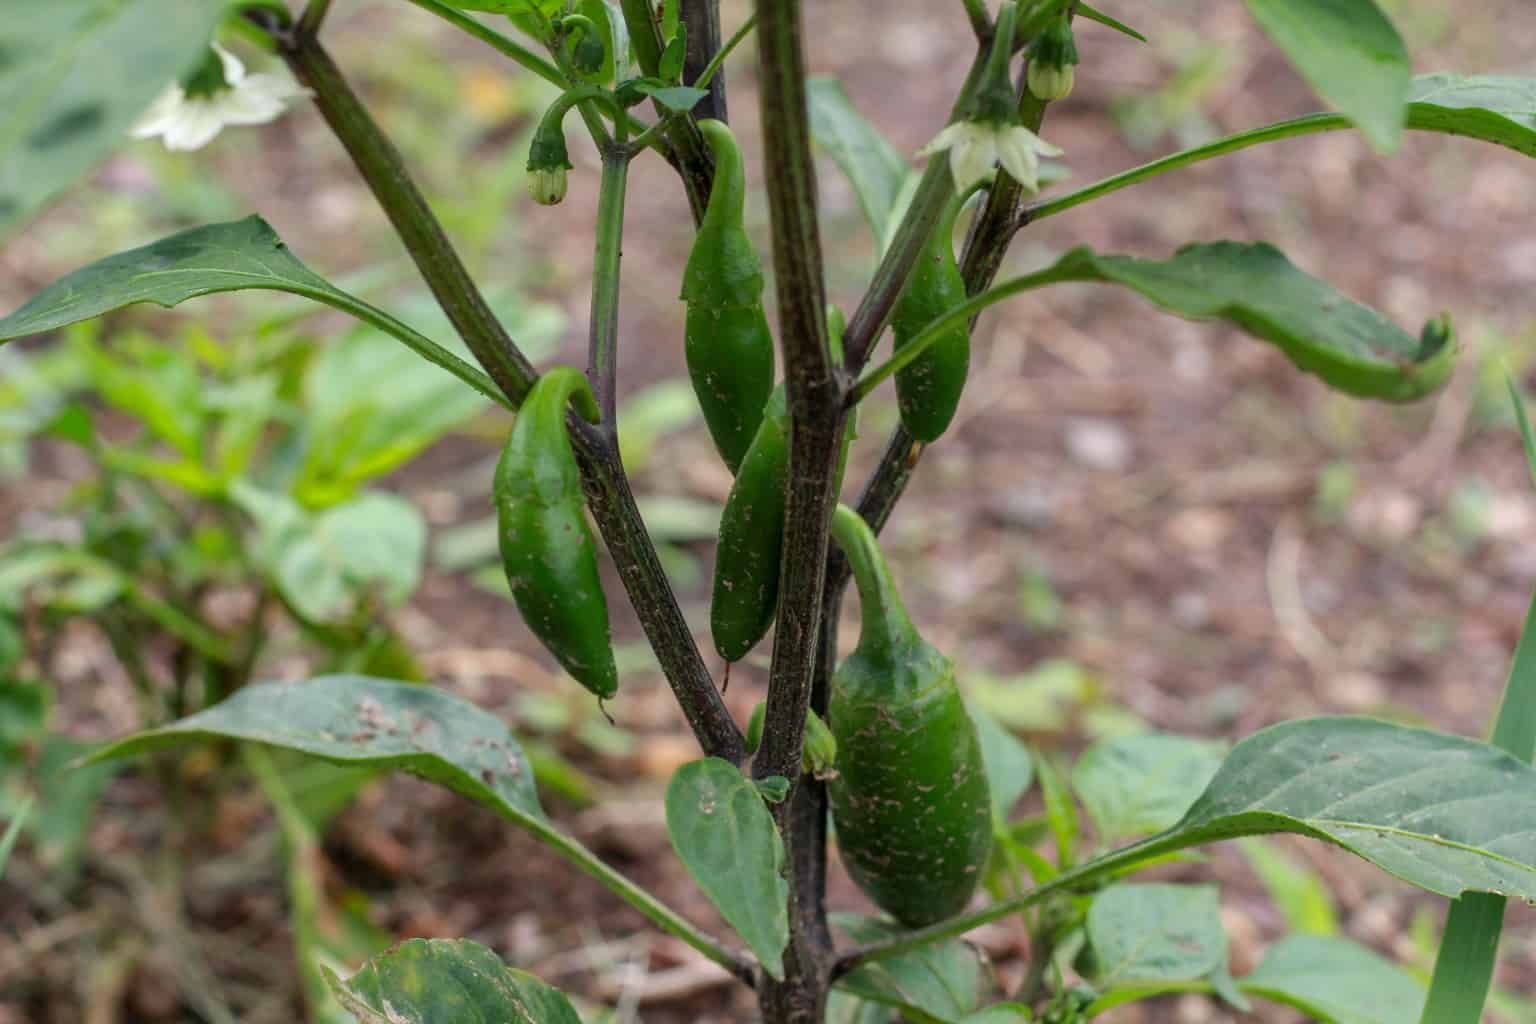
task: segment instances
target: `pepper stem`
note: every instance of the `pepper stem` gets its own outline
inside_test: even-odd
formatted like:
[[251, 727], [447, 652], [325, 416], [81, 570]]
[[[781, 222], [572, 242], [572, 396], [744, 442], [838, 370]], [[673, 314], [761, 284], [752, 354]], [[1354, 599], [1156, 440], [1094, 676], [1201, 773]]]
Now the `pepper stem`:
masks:
[[839, 503], [832, 516], [831, 533], [848, 559], [860, 597], [862, 627], [859, 645], [861, 649], [895, 651], [910, 645], [919, 638], [904, 606], [872, 529], [857, 512]]

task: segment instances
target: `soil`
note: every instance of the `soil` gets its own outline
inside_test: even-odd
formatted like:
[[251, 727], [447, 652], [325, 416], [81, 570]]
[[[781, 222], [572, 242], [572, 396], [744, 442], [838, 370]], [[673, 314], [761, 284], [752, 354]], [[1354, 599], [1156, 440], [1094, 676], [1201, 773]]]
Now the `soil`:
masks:
[[[1500, 359], [1525, 380], [1536, 348], [1536, 171], [1519, 155], [1466, 141], [1415, 135], [1390, 159], [1345, 132], [1262, 147], [1183, 171], [1030, 227], [1009, 257], [1012, 268], [1035, 267], [1072, 246], [1161, 257], [1187, 241], [1269, 239], [1301, 266], [1408, 326], [1451, 309], [1465, 349], [1457, 375], [1440, 398], [1404, 409], [1343, 399], [1231, 329], [1164, 318], [1118, 290], [1070, 285], [1013, 300], [980, 322], [970, 386], [955, 427], [929, 451], [884, 538], [915, 620], [986, 694], [1028, 691], [1042, 665], [1076, 665], [1093, 695], [1044, 714], [1026, 738], [1062, 758], [1125, 720], [1233, 741], [1275, 721], [1322, 713], [1370, 713], [1480, 736], [1491, 718], [1536, 579], [1536, 496], [1503, 400]], [[214, 1020], [198, 1000], [216, 992], [248, 1022], [293, 1020], [296, 990], [274, 835], [258, 797], [218, 794], [208, 835], [166, 838], [151, 779], [131, 775], [108, 791], [82, 879], [66, 893], [21, 857], [0, 894], [0, 1023]], [[654, 1024], [752, 1020], [751, 998], [601, 888], [493, 817], [421, 782], [375, 783], [325, 837], [328, 890], [362, 892], [372, 924], [395, 936], [469, 936], [575, 994]], [[403, 4], [341, 4], [327, 34], [457, 232], [486, 238], [474, 261], [494, 280], [509, 278], [569, 314], [558, 360], [583, 362], [596, 154], [574, 143], [570, 199], [557, 208], [491, 206], [504, 220], [488, 229], [455, 169], [466, 150], [480, 168], [517, 163], [542, 91]], [[559, 677], [507, 602], [457, 575], [434, 571], [397, 622], [437, 682], [518, 723], [534, 693], [573, 709], [577, 723], [554, 742], [600, 789], [596, 805], [548, 799], [552, 816], [620, 869], [707, 929], [725, 928], [669, 852], [658, 796], [673, 768], [698, 754], [662, 678], [650, 667], [629, 671], [610, 710], [629, 741], [601, 743], [584, 695]], [[340, 276], [399, 253], [318, 117], [308, 110], [175, 162], [135, 146], [0, 253], [0, 308], [101, 252], [126, 206], [149, 204], [156, 236], [200, 208], [261, 212], [312, 268]], [[1237, 3], [1171, 0], [1157, 5], [1105, 4], [1154, 40], [1146, 46], [1088, 25], [1076, 93], [1050, 110], [1042, 135], [1064, 149], [1076, 183], [1087, 182], [1206, 137], [1314, 110], [1316, 101]], [[840, 77], [858, 107], [910, 155], [939, 129], [973, 45], [958, 5], [909, 0], [809, 3], [811, 70]], [[633, 169], [619, 366], [626, 395], [682, 374], [678, 273], [690, 240], [686, 207], [668, 167], [648, 157]], [[1457, 14], [1421, 0], [1391, 3], [1420, 70], [1536, 72], [1536, 25], [1520, 0], [1487, 0]], [[1284, 843], [1333, 887], [1345, 933], [1422, 967], [1409, 922], [1443, 907], [1331, 848]], [[475, 428], [442, 444], [389, 480], [441, 530], [484, 517], [494, 436]], [[1160, 871], [1165, 878], [1221, 880], [1235, 974], [1251, 969], [1283, 924], [1237, 851], [1218, 847], [1208, 863]], [[59, 671], [61, 715], [85, 739], [132, 728], [131, 710], [94, 634], [82, 628], [73, 670]], [[832, 296], [851, 309], [872, 263], [872, 245], [853, 194], [830, 162], [821, 162], [822, 234]], [[698, 424], [662, 440], [635, 483], [640, 494], [718, 500], [729, 483]], [[11, 532], [65, 491], [75, 465], [42, 445], [30, 476], [0, 492], [0, 526]], [[1512, 909], [1499, 983], [1536, 997], [1536, 915]], [[1238, 1020], [1207, 1000], [1183, 997], [1109, 1012], [1113, 1024]], [[759, 176], [751, 47], [731, 65], [730, 114]], [[885, 392], [870, 404], [849, 480], [860, 481], [876, 462], [895, 407]], [[1023, 976], [1021, 930], [1010, 924], [980, 933], [1004, 988]], [[187, 857], [180, 914], [156, 906], [160, 851], [178, 846]], [[727, 701], [743, 722], [764, 691], [765, 663], [751, 658], [733, 673]], [[683, 587], [684, 608], [705, 634], [708, 574]], [[195, 993], [175, 957], [195, 948], [208, 969]], [[615, 599], [616, 634], [631, 647], [641, 636], [629, 607]], [[838, 910], [868, 907], [839, 871], [831, 895]], [[140, 965], [102, 999], [112, 954]], [[766, 245], [766, 213], [758, 195], [748, 220]], [[748, 5], [727, 0], [726, 24], [738, 25]], [[710, 544], [685, 546], [707, 571]], [[1269, 1007], [1249, 1020], [1299, 1020]]]

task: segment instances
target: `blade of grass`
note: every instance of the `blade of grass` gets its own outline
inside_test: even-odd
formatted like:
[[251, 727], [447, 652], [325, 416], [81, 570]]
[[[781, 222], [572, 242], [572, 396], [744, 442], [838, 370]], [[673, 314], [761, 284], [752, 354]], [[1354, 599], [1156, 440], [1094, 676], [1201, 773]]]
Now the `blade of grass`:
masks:
[[[1506, 901], [1503, 896], [1469, 893], [1450, 907], [1420, 1024], [1479, 1024], [1496, 963]], [[1536, 756], [1536, 601], [1534, 597], [1514, 654], [1511, 669], [1491, 737], [1492, 744], [1527, 762]], [[1536, 438], [1515, 381], [1506, 370], [1506, 380], [1534, 482], [1536, 478]]]
[[32, 807], [32, 798], [30, 797], [21, 803], [5, 832], [0, 838], [0, 877], [3, 877], [6, 865]]

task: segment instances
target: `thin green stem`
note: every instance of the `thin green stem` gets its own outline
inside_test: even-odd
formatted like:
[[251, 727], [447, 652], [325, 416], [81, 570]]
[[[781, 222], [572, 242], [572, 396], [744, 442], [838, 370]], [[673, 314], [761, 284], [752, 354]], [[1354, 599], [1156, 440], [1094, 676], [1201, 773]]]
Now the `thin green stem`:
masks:
[[990, 40], [993, 27], [985, 0], [962, 0], [967, 17], [978, 40], [984, 43]]
[[743, 958], [727, 950], [714, 939], [697, 928], [632, 881], [604, 862], [576, 839], [561, 832], [543, 820], [531, 817], [519, 818], [519, 824], [582, 871], [608, 888], [664, 932], [680, 940], [748, 985], [755, 985], [755, 971]]
[[1076, 269], [1057, 264], [1040, 271], [1004, 282], [954, 307], [926, 327], [912, 340], [881, 365], [864, 373], [850, 393], [849, 403], [854, 404], [866, 397], [885, 380], [916, 360], [928, 347], [940, 340], [944, 333], [997, 302], [1029, 290], [1060, 282], [1081, 279]]
[[[675, 119], [664, 131], [674, 164], [682, 179], [695, 223], [701, 221], [707, 205], [713, 179], [712, 163], [701, 134], [690, 116]], [[658, 77], [663, 43], [658, 25], [653, 16], [651, 0], [620, 0], [622, 11], [641, 70], [645, 76]], [[660, 118], [666, 113], [658, 103], [654, 105]]]
[[331, 7], [332, 0], [310, 0], [297, 25], [297, 31], [304, 35], [312, 37], [318, 33]]
[[1260, 144], [1308, 134], [1349, 129], [1353, 127], [1347, 119], [1338, 114], [1314, 114], [1239, 133], [1141, 165], [1064, 195], [1030, 205], [1022, 213], [1020, 226], [1046, 218], [1165, 173]]
[[720, 71], [728, 57], [747, 37], [756, 26], [757, 18], [754, 12], [743, 23], [722, 48], [717, 51], [695, 81], [691, 83], [695, 88], [707, 88], [716, 74]]
[[598, 203], [590, 317], [588, 377], [593, 388], [605, 430], [612, 434], [616, 429], [616, 355], [622, 240], [629, 155], [623, 151], [611, 150], [604, 154]]
[[312, 290], [293, 289], [293, 292], [346, 313], [391, 335], [424, 359], [454, 375], [477, 391], [508, 409], [515, 409], [515, 405], [492, 379], [483, 372], [388, 313], [344, 292], [318, 289]]
[[984, 925], [1030, 908], [1049, 896], [1078, 889], [1108, 877], [1125, 868], [1161, 854], [1190, 846], [1189, 837], [1175, 834], [1154, 836], [1072, 869], [1019, 897], [995, 903], [980, 910], [929, 926], [853, 948], [842, 955], [833, 969], [834, 979], [861, 965], [901, 955], [946, 939], [956, 937]]
[[[556, 65], [546, 60], [530, 49], [439, 0], [407, 0], [417, 6], [447, 21], [468, 34], [480, 40], [521, 66], [564, 90], [572, 83]], [[644, 123], [626, 112], [623, 116], [626, 129], [633, 132], [643, 132], [648, 130]]]

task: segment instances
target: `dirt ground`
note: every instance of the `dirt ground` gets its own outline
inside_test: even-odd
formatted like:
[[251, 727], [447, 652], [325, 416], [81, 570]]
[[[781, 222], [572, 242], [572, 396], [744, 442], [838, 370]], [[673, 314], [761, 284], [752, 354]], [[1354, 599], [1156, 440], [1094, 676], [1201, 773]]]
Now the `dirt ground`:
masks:
[[[1269, 239], [1302, 267], [1412, 327], [1449, 308], [1465, 348], [1460, 371], [1441, 398], [1403, 409], [1335, 397], [1270, 350], [1224, 328], [1167, 319], [1120, 291], [1070, 285], [1012, 301], [981, 320], [969, 389], [956, 426], [927, 455], [885, 538], [915, 620], [985, 697], [1039, 686], [1041, 665], [1071, 665], [1092, 694], [1043, 705], [1029, 739], [1040, 749], [1072, 753], [1112, 720], [1234, 740], [1275, 721], [1318, 713], [1375, 713], [1479, 736], [1490, 719], [1536, 579], [1536, 496], [1502, 397], [1501, 360], [1535, 386], [1536, 169], [1519, 155], [1465, 141], [1417, 136], [1387, 160], [1347, 133], [1263, 147], [1184, 171], [1039, 224], [1020, 237], [1010, 265], [1034, 267], [1073, 245], [1156, 257], [1197, 239]], [[553, 983], [656, 1024], [751, 1020], [751, 1000], [599, 887], [496, 820], [421, 782], [378, 784], [338, 824], [324, 847], [336, 886], [365, 892], [373, 922], [395, 935], [471, 936]], [[342, 3], [328, 32], [456, 231], [486, 234], [475, 260], [491, 280], [509, 276], [570, 315], [560, 361], [582, 362], [596, 173], [594, 153], [577, 145], [569, 201], [553, 209], [519, 206], [492, 230], [465, 220], [478, 208], [458, 191], [457, 160], [518, 163], [539, 90], [403, 4]], [[319, 117], [305, 110], [264, 131], [238, 133], [177, 164], [136, 146], [0, 253], [0, 308], [8, 309], [59, 272], [107, 252], [124, 204], [149, 202], [160, 234], [197, 209], [262, 213], [312, 268], [339, 275], [399, 254]], [[1236, 2], [1167, 0], [1156, 4], [1104, 3], [1154, 40], [1146, 47], [1088, 25], [1076, 94], [1051, 110], [1044, 129], [1080, 184], [1203, 138], [1313, 110], [1316, 103]], [[859, 108], [911, 154], [937, 131], [973, 46], [958, 5], [912, 0], [809, 2], [811, 70], [840, 77]], [[598, 781], [604, 798], [591, 808], [550, 801], [563, 825], [695, 921], [721, 926], [669, 852], [658, 795], [672, 769], [697, 754], [662, 679], [641, 665], [610, 708], [631, 740], [604, 744], [563, 737], [563, 751]], [[202, 947], [215, 987], [252, 996], [245, 1022], [293, 1019], [287, 931], [269, 831], [248, 821], [186, 869], [190, 902], [177, 941]], [[507, 603], [457, 575], [434, 571], [399, 623], [440, 683], [514, 719], [526, 692], [571, 695]], [[629, 393], [682, 373], [678, 272], [690, 241], [680, 189], [660, 160], [642, 159], [633, 171], [621, 325], [620, 377]], [[134, 901], [142, 888], [97, 863], [85, 896], [46, 910], [12, 887], [0, 913], [0, 1023], [83, 1021], [78, 980], [101, 940], [91, 929], [98, 902]], [[1390, 3], [1421, 70], [1536, 72], [1536, 25], [1521, 0], [1484, 0], [1457, 11], [1427, 0]], [[1336, 851], [1288, 844], [1332, 884], [1347, 933], [1410, 960], [1409, 921], [1431, 903]], [[484, 516], [494, 441], [469, 431], [436, 448], [392, 481], [443, 531]], [[1236, 974], [1252, 968], [1282, 924], [1236, 851], [1215, 850], [1210, 864], [1181, 868], [1168, 877], [1221, 879]], [[871, 243], [850, 189], [828, 161], [822, 164], [823, 236], [833, 296], [850, 309], [871, 264]], [[662, 441], [635, 485], [643, 495], [718, 500], [730, 483], [697, 424]], [[196, 1021], [165, 972], [147, 971], [116, 1021]], [[1512, 910], [1501, 983], [1536, 997], [1536, 915]], [[132, 777], [112, 789], [93, 846], [132, 853], [124, 814], [153, 800]], [[1107, 1013], [1114, 1024], [1235, 1020], [1205, 1001], [1185, 998]], [[885, 393], [871, 406], [849, 478], [857, 483], [876, 463], [895, 405]], [[757, 140], [751, 58], [731, 66], [731, 118], [750, 149]], [[1004, 985], [1021, 977], [1021, 932], [1003, 925], [981, 935]], [[761, 695], [766, 666], [751, 659], [734, 674], [727, 700], [743, 721]], [[59, 493], [47, 479], [10, 485], [0, 529], [15, 530], [33, 496]], [[105, 681], [86, 671], [64, 683], [62, 702], [88, 705]], [[682, 594], [704, 636], [708, 575]], [[616, 633], [629, 644], [641, 637], [629, 607], [615, 599]], [[864, 905], [839, 873], [832, 897], [838, 909]], [[196, 182], [218, 173], [228, 185], [203, 196]], [[727, 0], [726, 24], [738, 25], [747, 4]], [[1255, 1020], [1298, 1021], [1296, 1013], [1265, 1010]], [[760, 197], [749, 220], [767, 240]], [[688, 547], [707, 570], [708, 543]]]

